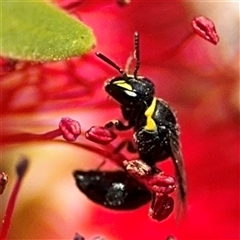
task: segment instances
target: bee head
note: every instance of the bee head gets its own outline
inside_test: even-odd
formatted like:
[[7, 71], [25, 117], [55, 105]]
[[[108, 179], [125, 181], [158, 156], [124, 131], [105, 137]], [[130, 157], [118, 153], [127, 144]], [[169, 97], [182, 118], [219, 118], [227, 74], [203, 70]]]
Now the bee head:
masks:
[[141, 105], [145, 102], [147, 102], [153, 98], [154, 92], [154, 85], [150, 80], [146, 78], [141, 76], [136, 76], [140, 66], [139, 47], [139, 34], [135, 31], [135, 45], [134, 57], [136, 60], [136, 64], [135, 69], [133, 75], [127, 73], [115, 63], [107, 57], [101, 53], [97, 52], [96, 55], [101, 59], [110, 65], [117, 70], [121, 75], [113, 78], [105, 82], [105, 91], [118, 102], [123, 106], [128, 107], [133, 107]]
[[140, 76], [136, 78], [132, 75], [127, 75], [127, 78], [122, 77], [124, 76], [119, 76], [106, 81], [105, 84], [105, 89], [108, 94], [113, 98], [121, 105], [125, 107], [130, 107], [128, 108], [139, 106], [153, 98], [154, 94], [154, 86], [152, 82], [148, 79]]

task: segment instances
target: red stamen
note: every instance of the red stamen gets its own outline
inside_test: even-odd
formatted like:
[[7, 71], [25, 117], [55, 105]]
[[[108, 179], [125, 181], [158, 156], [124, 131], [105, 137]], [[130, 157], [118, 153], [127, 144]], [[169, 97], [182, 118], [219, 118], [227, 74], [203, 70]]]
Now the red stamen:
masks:
[[85, 238], [81, 235], [77, 233], [75, 233], [73, 240], [85, 240]]
[[1, 239], [3, 240], [7, 239], [7, 236], [11, 221], [11, 220], [15, 206], [15, 205], [17, 198], [22, 182], [24, 176], [28, 167], [28, 160], [24, 157], [16, 164], [17, 181], [16, 181], [8, 203], [4, 218], [2, 222], [1, 235]]
[[3, 140], [2, 138], [4, 144], [9, 143], [27, 142], [32, 141], [38, 141], [51, 140], [61, 136], [66, 140], [69, 141], [75, 141], [77, 138], [81, 133], [81, 128], [80, 123], [75, 120], [68, 118], [62, 118], [59, 124], [59, 128], [48, 132], [43, 134], [22, 133], [12, 135], [4, 136], [3, 135]]
[[115, 164], [121, 168], [125, 169], [124, 168], [123, 163], [124, 160], [128, 161], [128, 158], [123, 154], [119, 152], [120, 153], [114, 153], [115, 148], [116, 147], [111, 144], [107, 145], [106, 149], [101, 149], [95, 146], [90, 145], [80, 142], [76, 142], [78, 143], [74, 143], [74, 146], [78, 146], [79, 148], [84, 149], [93, 153], [97, 154], [101, 157], [100, 160], [105, 159], [109, 159]]
[[208, 41], [216, 45], [219, 41], [219, 37], [216, 31], [214, 23], [209, 19], [203, 16], [198, 16], [200, 17], [195, 17], [192, 22], [192, 26], [195, 32], [196, 33], [203, 38]]
[[59, 128], [61, 132], [64, 139], [68, 141], [75, 141], [77, 138], [81, 133], [81, 128], [80, 123], [70, 118], [65, 117], [67, 118], [62, 118], [60, 123], [59, 124]]
[[170, 176], [164, 174], [162, 171], [158, 173], [152, 173], [152, 168], [144, 162], [141, 160], [133, 160], [129, 161], [123, 161], [123, 165], [124, 165], [127, 172], [133, 177], [144, 184], [149, 190], [149, 191], [153, 192], [157, 194], [169, 194], [173, 192], [175, 190], [176, 186], [174, 178]]
[[121, 7], [123, 7], [129, 5], [131, 2], [131, 0], [117, 0], [117, 4]]
[[0, 194], [2, 194], [7, 184], [8, 180], [8, 175], [6, 173], [2, 172], [0, 174]]
[[161, 54], [161, 61], [165, 61], [170, 59], [172, 58], [180, 52], [187, 44], [193, 37], [195, 35], [192, 33], [187, 34], [177, 45], [176, 45], [165, 51]]
[[216, 31], [214, 23], [209, 19], [203, 16], [198, 16], [200, 17], [195, 17], [192, 21], [192, 26], [194, 30], [194, 32], [192, 32], [186, 35], [178, 44], [167, 50], [161, 55], [161, 61], [165, 61], [172, 58], [180, 52], [186, 45], [195, 35], [194, 33], [198, 34], [200, 36], [206, 40], [216, 45], [219, 41], [219, 38]]
[[17, 63], [17, 61], [12, 59], [7, 59], [0, 57], [0, 76], [12, 71], [15, 70], [15, 67]]
[[155, 173], [152, 172], [152, 168], [144, 162], [140, 160], [133, 160], [129, 161], [124, 161], [123, 164], [127, 172], [133, 177], [140, 182], [141, 182], [151, 191], [153, 195], [151, 207], [149, 210], [149, 216], [153, 218], [154, 220], [161, 221], [167, 218], [171, 214], [173, 210], [174, 202], [173, 198], [168, 195], [174, 191], [176, 187], [174, 179], [170, 176], [165, 175], [163, 172]]
[[74, 1], [74, 0], [73, 1], [65, 0], [60, 0], [62, 1], [58, 1], [58, 5], [62, 8], [63, 8], [71, 12], [72, 11], [76, 10], [82, 5], [83, 1], [83, 0]]
[[172, 213], [174, 205], [174, 201], [173, 198], [167, 195], [156, 195], [153, 200], [151, 208], [149, 210], [149, 216], [155, 220], [160, 221], [164, 220], [165, 219]]
[[100, 126], [92, 126], [87, 132], [86, 130], [85, 136], [87, 139], [93, 142], [98, 143], [104, 145], [106, 145], [113, 141], [117, 136], [114, 132], [107, 128]]
[[168, 236], [167, 237], [165, 240], [177, 240], [173, 235], [170, 235]]

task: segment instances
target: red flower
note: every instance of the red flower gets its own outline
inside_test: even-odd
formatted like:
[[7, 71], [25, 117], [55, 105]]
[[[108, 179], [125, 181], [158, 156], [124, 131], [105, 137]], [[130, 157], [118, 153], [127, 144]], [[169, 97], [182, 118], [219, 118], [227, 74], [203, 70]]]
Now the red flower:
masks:
[[[89, 201], [75, 186], [72, 174], [75, 169], [96, 169], [104, 158], [93, 151], [100, 146], [80, 138], [76, 144], [50, 140], [40, 142], [31, 140], [2, 142], [3, 161], [1, 170], [9, 174], [9, 182], [4, 193], [3, 204], [4, 208], [13, 182], [12, 168], [14, 160], [24, 153], [30, 160], [31, 164], [23, 184], [13, 217], [9, 234], [9, 238], [33, 239], [72, 238], [77, 231], [86, 238], [101, 234], [107, 239], [164, 239], [171, 233], [179, 239], [239, 239], [238, 223], [239, 203], [238, 171], [239, 161], [239, 137], [237, 129], [239, 123], [238, 88], [238, 36], [235, 36], [234, 22], [236, 3], [190, 3], [153, 1], [149, 2], [133, 1], [128, 5], [120, 7], [113, 1], [104, 2], [86, 1], [75, 7], [73, 13], [81, 17], [84, 22], [93, 28], [98, 40], [96, 51], [104, 53], [121, 66], [125, 65], [126, 60], [133, 49], [133, 32], [138, 31], [140, 35], [140, 52], [141, 64], [139, 73], [151, 79], [156, 86], [156, 95], [169, 102], [176, 111], [181, 128], [181, 137], [188, 182], [188, 206], [185, 218], [177, 224], [173, 215], [161, 224], [152, 220], [146, 214], [148, 206], [129, 212], [110, 211]], [[84, 132], [92, 126], [103, 125], [109, 120], [121, 118], [118, 104], [108, 99], [102, 87], [105, 80], [118, 74], [115, 70], [101, 62], [92, 54], [62, 62], [37, 65], [28, 65], [4, 75], [1, 80], [2, 112], [2, 139], [24, 132], [39, 134], [55, 128], [62, 116], [68, 116], [79, 121]], [[217, 47], [197, 37], [189, 40], [177, 53], [167, 51], [180, 43], [187, 35], [192, 33], [191, 22], [194, 16], [205, 15], [214, 21], [221, 39]], [[171, 162], [167, 161], [159, 164], [166, 174], [174, 175]], [[130, 137], [131, 133], [122, 133], [112, 144], [117, 144], [121, 139]], [[164, 54], [173, 54], [168, 58], [163, 58]], [[226, 6], [232, 11], [226, 12]]]

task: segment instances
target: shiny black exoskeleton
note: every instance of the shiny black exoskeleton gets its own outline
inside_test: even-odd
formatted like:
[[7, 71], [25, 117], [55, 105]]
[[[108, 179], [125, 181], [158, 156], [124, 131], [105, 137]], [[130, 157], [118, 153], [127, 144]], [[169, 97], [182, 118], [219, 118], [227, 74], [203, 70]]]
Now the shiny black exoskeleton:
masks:
[[[116, 69], [121, 75], [106, 81], [105, 85], [105, 89], [108, 94], [120, 104], [122, 114], [127, 123], [127, 125], [118, 120], [113, 120], [107, 123], [104, 127], [108, 128], [115, 127], [117, 130], [122, 131], [134, 128], [134, 139], [139, 156], [139, 158], [152, 167], [153, 173], [158, 171], [155, 165], [158, 161], [164, 160], [170, 157], [173, 161], [178, 182], [178, 188], [180, 200], [185, 204], [186, 198], [186, 186], [185, 173], [179, 140], [179, 127], [174, 113], [165, 101], [155, 97], [155, 88], [153, 83], [149, 79], [137, 75], [140, 66], [139, 47], [139, 37], [138, 33], [135, 33], [135, 48], [134, 57], [136, 61], [136, 66], [133, 75], [127, 73], [106, 56], [98, 52], [95, 54], [101, 59]], [[106, 187], [114, 183], [114, 180], [109, 174], [104, 177], [107, 183]], [[83, 192], [92, 200], [106, 206], [105, 201], [107, 199], [98, 201], [89, 196], [89, 192]], [[87, 181], [91, 178], [86, 176], [85, 180], [78, 184], [79, 188], [84, 185], [84, 181]], [[103, 180], [99, 185], [100, 188], [104, 188]], [[130, 181], [129, 181], [124, 184], [126, 188]], [[121, 202], [121, 193], [118, 201]], [[113, 209], [121, 208], [118, 206]], [[135, 201], [130, 199], [127, 201]], [[102, 197], [100, 193], [99, 198]], [[128, 175], [124, 173], [126, 177]], [[116, 191], [116, 196], [118, 195]]]
[[119, 210], [132, 210], [137, 208], [147, 203], [151, 200], [151, 194], [146, 187], [131, 177], [127, 175], [125, 171], [82, 171], [78, 170], [73, 173], [78, 187], [89, 199], [96, 203], [104, 206], [110, 209]]

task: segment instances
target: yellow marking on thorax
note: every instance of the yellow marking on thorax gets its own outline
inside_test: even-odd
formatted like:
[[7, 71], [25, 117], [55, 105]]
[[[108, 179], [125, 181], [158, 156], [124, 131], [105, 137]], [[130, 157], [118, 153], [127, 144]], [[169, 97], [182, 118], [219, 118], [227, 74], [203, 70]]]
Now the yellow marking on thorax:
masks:
[[125, 82], [127, 81], [123, 80], [118, 80], [120, 81], [115, 81], [114, 84], [117, 84], [115, 85], [119, 86], [123, 88], [131, 91], [132, 90], [132, 86], [129, 84]]
[[156, 126], [157, 127], [155, 122], [153, 118], [152, 117], [154, 113], [156, 105], [156, 100], [158, 100], [154, 97], [152, 102], [151, 104], [145, 112], [144, 114], [147, 118], [146, 120], [146, 124], [144, 128], [147, 130], [152, 131], [156, 130]]

